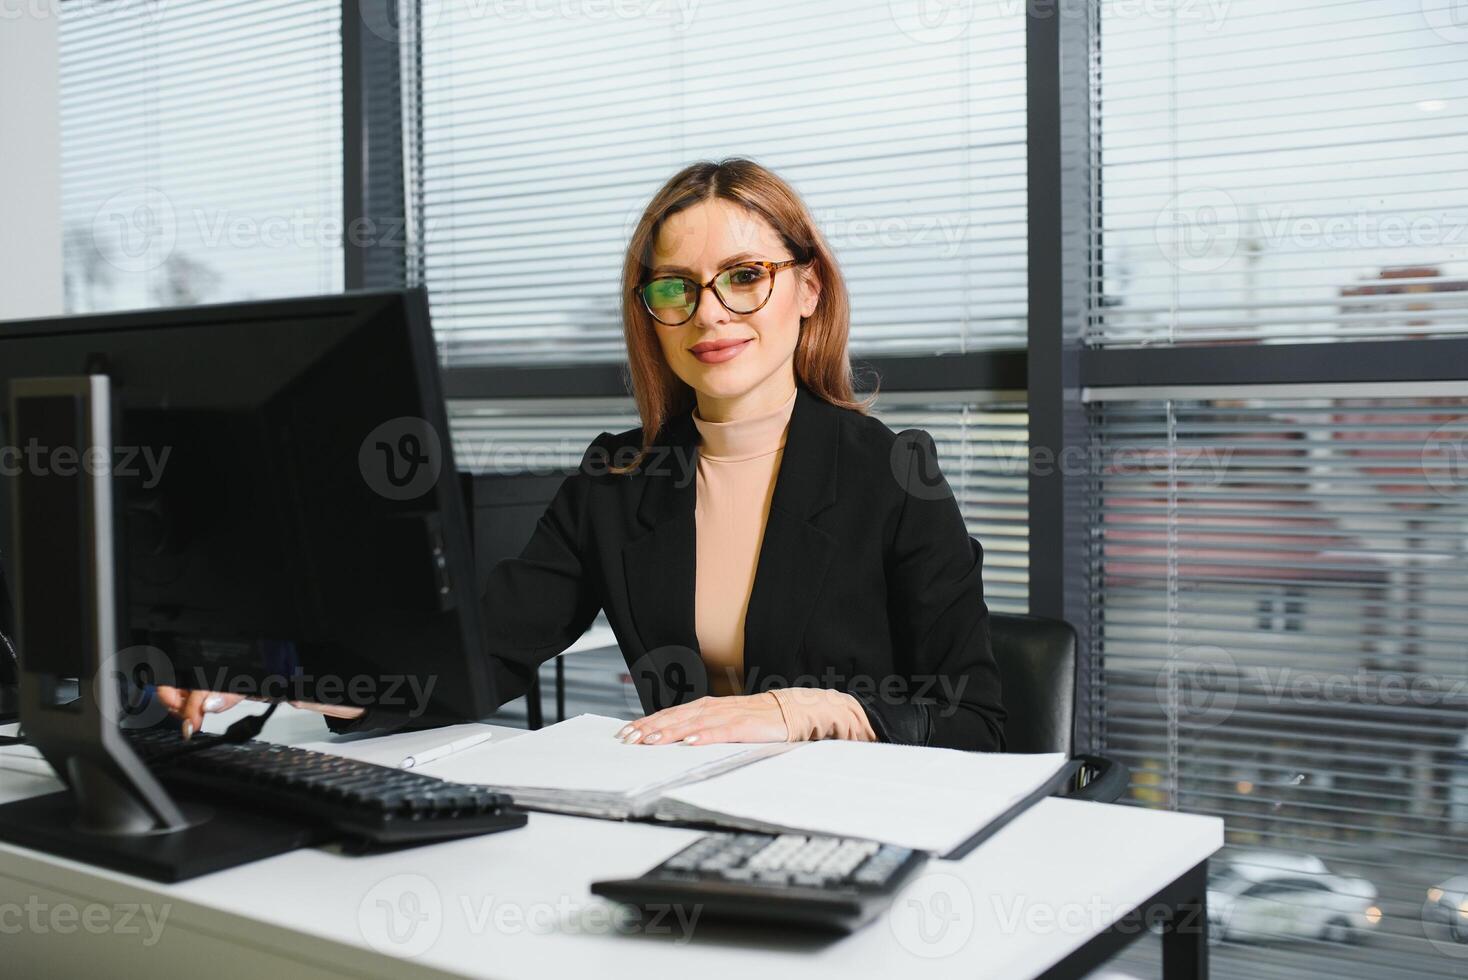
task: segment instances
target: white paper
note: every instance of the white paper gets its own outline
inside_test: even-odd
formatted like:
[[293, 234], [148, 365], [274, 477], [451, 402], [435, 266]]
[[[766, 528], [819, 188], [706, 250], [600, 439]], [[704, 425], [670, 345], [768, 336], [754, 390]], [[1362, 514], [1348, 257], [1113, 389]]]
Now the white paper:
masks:
[[0, 746], [0, 770], [7, 770], [35, 776], [55, 776], [55, 772], [36, 749], [30, 745]]
[[944, 855], [1057, 775], [1068, 759], [1064, 754], [997, 754], [901, 745], [831, 740], [804, 744], [797, 749], [697, 783], [669, 789], [662, 797], [707, 811], [801, 831], [865, 838]]
[[612, 794], [632, 796], [681, 777], [702, 766], [751, 751], [753, 747], [746, 744], [687, 745], [679, 742], [666, 745], [627, 745], [614, 737], [627, 721], [585, 713], [552, 726], [513, 739], [488, 743], [467, 752], [453, 755], [432, 764], [432, 774], [441, 778], [508, 788], [548, 789], [590, 794]]
[[[303, 744], [298, 747], [370, 763], [397, 768], [409, 756], [473, 735], [492, 732], [492, 726], [478, 723], [469, 723], [440, 728], [344, 741], [322, 741]], [[475, 754], [494, 743], [491, 741], [416, 767], [431, 775], [441, 776], [439, 768], [458, 756]]]

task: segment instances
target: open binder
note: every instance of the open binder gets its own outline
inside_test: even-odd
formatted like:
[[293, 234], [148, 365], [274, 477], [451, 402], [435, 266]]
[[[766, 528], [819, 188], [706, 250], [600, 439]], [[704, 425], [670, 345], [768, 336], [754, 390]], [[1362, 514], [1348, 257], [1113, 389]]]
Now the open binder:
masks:
[[1027, 755], [974, 753], [948, 749], [838, 741], [690, 746], [677, 743], [658, 746], [625, 745], [614, 737], [626, 722], [595, 715], [582, 715], [537, 732], [494, 743], [434, 763], [423, 771], [441, 778], [497, 786], [528, 809], [613, 819], [643, 820], [766, 833], [801, 832], [865, 838], [910, 847], [948, 858], [962, 857], [1040, 799], [1073, 784], [1078, 764], [1061, 754]]

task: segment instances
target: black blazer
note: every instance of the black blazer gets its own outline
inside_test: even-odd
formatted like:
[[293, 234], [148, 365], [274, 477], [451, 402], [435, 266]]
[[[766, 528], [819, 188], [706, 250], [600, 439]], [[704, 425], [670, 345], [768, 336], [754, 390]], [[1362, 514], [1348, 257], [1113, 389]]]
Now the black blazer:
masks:
[[[861, 702], [878, 737], [891, 742], [982, 750], [1003, 749], [1003, 710], [981, 581], [982, 548], [968, 534], [957, 502], [938, 469], [930, 437], [918, 430], [899, 436], [877, 419], [829, 404], [799, 384], [746, 615], [744, 642], [746, 694], [789, 685], [847, 690]], [[540, 664], [570, 647], [604, 608], [647, 712], [694, 699], [708, 690], [695, 630], [695, 504], [698, 433], [689, 411], [669, 421], [641, 468], [627, 476], [608, 472], [635, 459], [642, 428], [596, 437], [577, 470], [562, 483], [519, 557], [502, 560], [491, 571], [482, 604], [497, 695], [504, 702], [525, 693]]]

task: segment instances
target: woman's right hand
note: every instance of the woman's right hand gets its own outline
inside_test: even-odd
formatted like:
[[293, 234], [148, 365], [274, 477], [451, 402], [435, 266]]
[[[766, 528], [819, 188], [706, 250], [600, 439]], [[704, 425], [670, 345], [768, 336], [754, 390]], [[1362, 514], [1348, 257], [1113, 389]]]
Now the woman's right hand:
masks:
[[[159, 700], [168, 710], [170, 715], [181, 720], [182, 737], [187, 741], [196, 732], [202, 729], [204, 714], [221, 712], [233, 707], [246, 698], [242, 695], [208, 691], [188, 690], [160, 684], [156, 689]], [[291, 701], [292, 706], [318, 712], [331, 717], [350, 720], [361, 716], [365, 709], [358, 707], [327, 705], [302, 701]]]

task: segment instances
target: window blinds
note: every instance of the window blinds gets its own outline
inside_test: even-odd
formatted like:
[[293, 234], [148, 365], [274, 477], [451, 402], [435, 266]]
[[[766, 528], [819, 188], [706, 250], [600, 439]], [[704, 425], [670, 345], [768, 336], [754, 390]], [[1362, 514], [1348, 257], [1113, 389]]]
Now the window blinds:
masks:
[[[1219, 977], [1461, 977], [1468, 954], [1432, 908], [1431, 889], [1468, 869], [1468, 616], [1468, 384], [1183, 388], [1160, 373], [1148, 388], [1091, 392], [1090, 682], [1098, 693], [1091, 737], [1133, 768], [1132, 803], [1224, 816], [1228, 843], [1214, 869], [1294, 862], [1302, 882], [1233, 915], [1267, 917], [1295, 940], [1282, 946], [1227, 938], [1212, 959]], [[1096, 274], [1092, 278], [1087, 343], [1108, 346], [1433, 339], [1468, 332], [1468, 203], [1459, 180], [1468, 139], [1468, 22], [1454, 1], [1322, 0], [1147, 4], [1101, 0], [1093, 91]], [[1335, 909], [1355, 909], [1349, 944], [1331, 927]]]
[[[932, 434], [944, 475], [957, 496], [968, 530], [985, 548], [984, 584], [986, 601], [995, 611], [1024, 612], [1028, 605], [1027, 495], [1028, 491], [1028, 439], [1026, 410], [1021, 402], [994, 400], [989, 396], [956, 403], [948, 395], [882, 394], [872, 413], [896, 432], [918, 427]], [[574, 468], [592, 439], [601, 431], [619, 432], [641, 425], [630, 400], [581, 399], [499, 401], [459, 400], [449, 404], [456, 464], [464, 471], [504, 473], [529, 472], [547, 473]]]
[[617, 361], [625, 356], [617, 306], [622, 252], [643, 206], [663, 181], [694, 160], [748, 155], [784, 176], [802, 193], [843, 266], [853, 301], [852, 349], [857, 352], [950, 352], [1025, 345], [1025, 5], [997, 2], [951, 5], [934, 18], [884, 0], [627, 5], [496, 5], [447, 0], [426, 7], [422, 25], [422, 158], [418, 189], [421, 261], [445, 363], [451, 365], [553, 361]]
[[121, 3], [59, 3], [64, 264], [67, 311], [80, 312], [328, 292], [342, 289], [342, 235], [341, 8], [335, 0], [219, 4], [196, 0], [129, 0]]
[[[1454, 395], [1376, 396], [1366, 387], [1355, 397], [1283, 397], [1262, 392], [1183, 400], [1104, 402], [1091, 406], [1097, 453], [1093, 547], [1095, 676], [1105, 707], [1096, 734], [1104, 751], [1132, 767], [1134, 803], [1224, 816], [1229, 847], [1214, 864], [1256, 861], [1258, 849], [1318, 857], [1335, 873], [1373, 883], [1383, 918], [1366, 945], [1344, 946], [1310, 935], [1291, 947], [1266, 949], [1229, 942], [1215, 957], [1220, 976], [1460, 977], [1468, 949], [1453, 944], [1443, 925], [1423, 921], [1428, 890], [1468, 867], [1468, 582], [1468, 385]], [[1276, 915], [1308, 917], [1312, 899], [1295, 895]]]
[[1101, 1], [1098, 105], [1100, 214], [1095, 234], [1106, 272], [1094, 284], [1089, 343], [1109, 347], [1230, 341], [1307, 342], [1468, 334], [1468, 189], [1462, 180], [1468, 151], [1468, 18], [1458, 0], [1233, 0], [1227, 3]]

